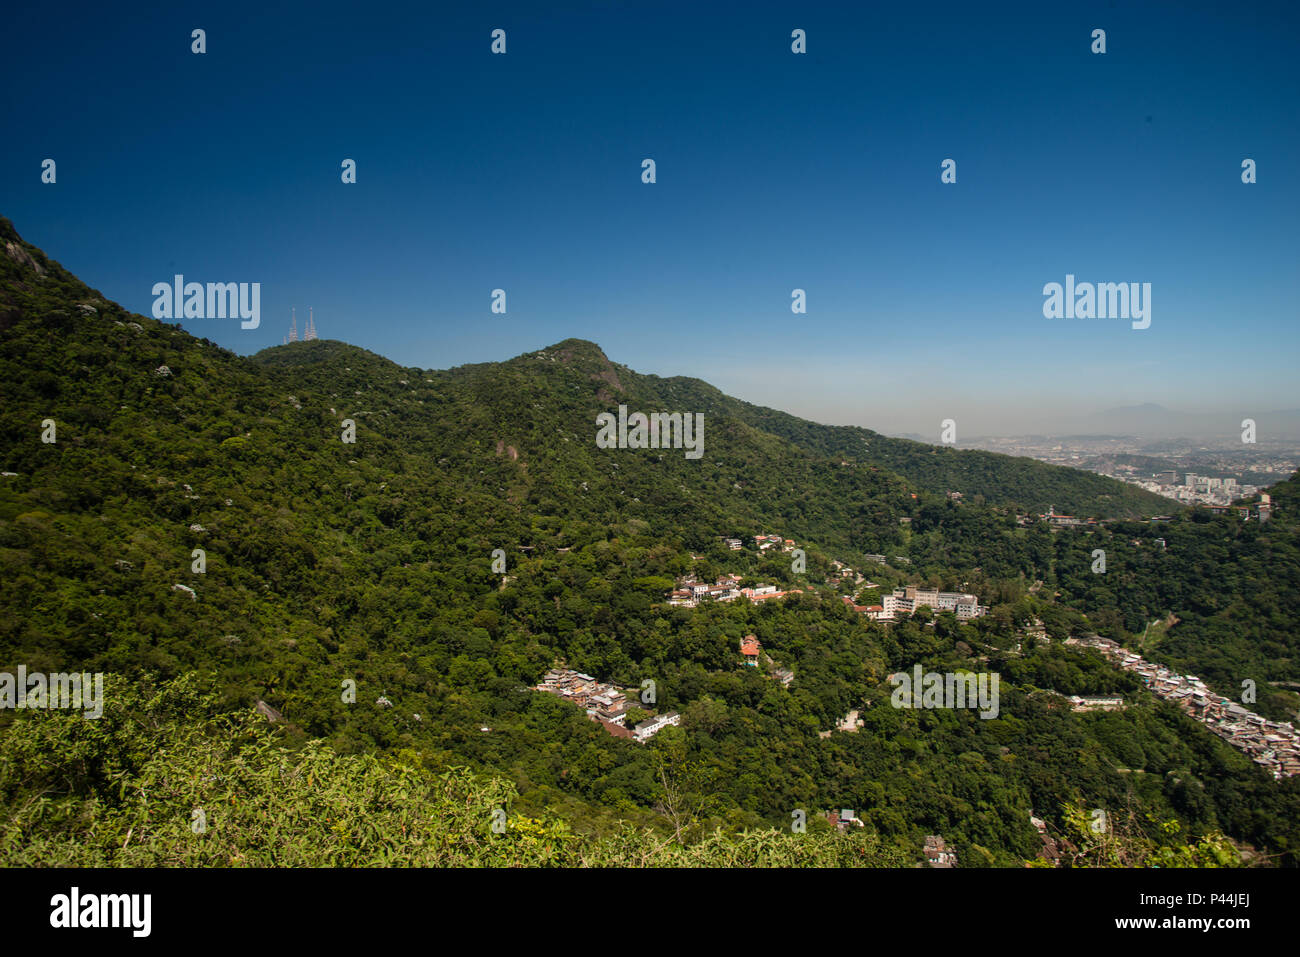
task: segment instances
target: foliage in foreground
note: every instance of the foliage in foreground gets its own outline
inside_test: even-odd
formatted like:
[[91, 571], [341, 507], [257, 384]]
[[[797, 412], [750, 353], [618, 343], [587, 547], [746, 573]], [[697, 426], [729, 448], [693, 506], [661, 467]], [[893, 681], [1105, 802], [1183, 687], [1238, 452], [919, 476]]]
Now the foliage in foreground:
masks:
[[[225, 712], [196, 675], [134, 687], [113, 679], [117, 707], [95, 721], [74, 712], [29, 710], [15, 713], [0, 739], [0, 866], [155, 866], [738, 867], [897, 867], [912, 864], [905, 852], [866, 830], [842, 835], [817, 825], [800, 834], [764, 829], [708, 833], [689, 843], [680, 842], [680, 821], [673, 834], [625, 825], [601, 837], [575, 834], [563, 820], [510, 813], [515, 787], [501, 778], [475, 775], [463, 767], [438, 772], [367, 754], [340, 755], [316, 739], [292, 750], [257, 711]], [[1126, 824], [1099, 834], [1081, 804], [1066, 806], [1068, 866], [1204, 867], [1237, 866], [1241, 859], [1221, 833], [1208, 834], [1194, 844], [1154, 843]]]
[[[1116, 825], [1108, 823], [1103, 827], [1097, 818], [1080, 804], [1067, 803], [1062, 810], [1066, 828], [1064, 863], [1070, 867], [1177, 868], [1205, 868], [1236, 867], [1242, 864], [1241, 854], [1221, 832], [1215, 831], [1204, 835], [1193, 843], [1158, 843], [1145, 835], [1132, 819]], [[1163, 837], [1171, 838], [1180, 832], [1181, 826], [1178, 820], [1154, 821]], [[1043, 860], [1029, 862], [1031, 866], [1049, 866]]]
[[[510, 814], [514, 786], [499, 778], [477, 776], [460, 767], [437, 773], [369, 755], [339, 755], [317, 740], [291, 751], [256, 711], [219, 714], [214, 697], [203, 692], [192, 675], [160, 686], [118, 689], [125, 706], [98, 720], [85, 720], [78, 712], [28, 711], [17, 713], [0, 740], [0, 866], [598, 866], [621, 867], [674, 866], [901, 866], [906, 860], [871, 834], [842, 835], [813, 829], [803, 835], [758, 829], [734, 834], [717, 831], [692, 844], [679, 844], [671, 836], [626, 826], [600, 839], [574, 834], [563, 821]], [[499, 808], [507, 814], [504, 834], [492, 831]]]

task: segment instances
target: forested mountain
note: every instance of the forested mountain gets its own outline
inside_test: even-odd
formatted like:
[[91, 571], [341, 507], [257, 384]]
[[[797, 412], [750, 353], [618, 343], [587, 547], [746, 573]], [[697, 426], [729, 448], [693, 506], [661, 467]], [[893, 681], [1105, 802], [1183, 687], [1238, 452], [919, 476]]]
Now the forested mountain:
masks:
[[[1287, 714], [1295, 699], [1267, 684], [1296, 680], [1297, 631], [1283, 601], [1300, 587], [1294, 479], [1278, 489], [1275, 521], [1265, 526], [1192, 511], [1155, 526], [1144, 521], [1172, 503], [1107, 478], [1021, 459], [927, 446], [858, 429], [821, 426], [731, 399], [699, 380], [639, 375], [579, 339], [505, 361], [436, 371], [406, 368], [343, 342], [303, 341], [242, 358], [171, 325], [129, 313], [79, 282], [0, 219], [0, 371], [7, 385], [0, 424], [0, 668], [112, 673], [121, 707], [144, 689], [210, 686], [216, 716], [266, 702], [278, 715], [274, 739], [319, 763], [367, 753], [360, 777], [408, 768], [425, 786], [460, 766], [498, 782], [514, 813], [563, 819], [584, 841], [627, 840], [625, 827], [668, 829], [691, 846], [717, 828], [721, 863], [730, 834], [787, 827], [793, 813], [856, 807], [870, 832], [860, 851], [819, 850], [817, 861], [914, 862], [924, 834], [943, 833], [969, 864], [1017, 865], [1039, 851], [1031, 811], [1069, 834], [1072, 807], [1103, 807], [1171, 854], [1221, 831], [1285, 864], [1300, 864], [1300, 794], [1093, 655], [1018, 639], [1027, 621], [1040, 616], [1054, 638], [1095, 631], [1132, 642], [1154, 617], [1179, 619], [1145, 650], [1229, 688], [1257, 675], [1264, 710]], [[61, 750], [50, 774], [0, 774], [0, 817], [10, 838], [50, 848], [49, 860], [67, 860], [78, 834], [116, 863], [200, 860], [182, 853], [117, 857], [113, 837], [150, 814], [121, 783], [166, 775], [157, 751], [99, 737], [88, 743], [48, 712], [0, 712], [0, 750], [19, 768], [41, 740]], [[612, 737], [573, 705], [528, 689], [558, 661], [628, 687], [655, 681], [659, 711], [679, 710], [683, 722], [642, 745]], [[994, 611], [972, 622], [917, 617], [889, 626], [864, 621], [826, 578], [836, 558], [891, 586], [918, 581], [976, 591]], [[914, 666], [1002, 674], [1000, 716], [891, 708], [887, 674]], [[704, 413], [703, 457], [688, 459], [683, 449], [599, 449], [596, 416], [622, 405], [632, 412]], [[662, 599], [676, 576], [733, 572], [802, 591], [787, 600], [672, 609]], [[217, 716], [198, 729], [166, 708], [156, 723], [177, 739], [174, 761], [193, 771], [266, 744], [258, 734], [220, 751]], [[794, 539], [808, 552], [805, 573], [784, 557], [728, 550], [719, 539], [768, 532]], [[748, 633], [796, 677], [788, 687], [738, 660], [738, 642]], [[1048, 507], [1117, 521], [1079, 532], [1016, 519]], [[1074, 714], [1061, 694], [1124, 693], [1131, 705], [1121, 713]], [[245, 786], [273, 805], [276, 771], [254, 761]], [[822, 736], [852, 708], [864, 712], [861, 731]], [[209, 804], [227, 793], [219, 782], [184, 797]], [[140, 733], [120, 714], [104, 725], [120, 737]], [[1108, 550], [1107, 574], [1090, 572], [1096, 547]], [[328, 837], [345, 849], [355, 834], [347, 825]], [[505, 575], [491, 570], [494, 549], [505, 551]], [[602, 849], [581, 859], [626, 862]]]

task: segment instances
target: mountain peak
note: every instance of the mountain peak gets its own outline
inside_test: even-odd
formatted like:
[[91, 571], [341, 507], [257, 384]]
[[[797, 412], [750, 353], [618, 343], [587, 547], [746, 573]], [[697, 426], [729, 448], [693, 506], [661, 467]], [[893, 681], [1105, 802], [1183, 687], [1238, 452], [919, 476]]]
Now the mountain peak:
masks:
[[587, 359], [592, 359], [606, 363], [610, 361], [599, 345], [592, 341], [575, 338], [568, 338], [539, 351], [551, 355], [555, 355], [562, 361], [569, 361]]
[[[618, 375], [618, 368], [605, 354], [599, 345], [588, 340], [569, 338], [537, 352], [528, 354], [520, 358], [538, 358], [556, 361], [588, 375], [591, 379], [605, 382], [616, 392], [624, 392], [624, 387]], [[607, 400], [611, 397], [611, 393], [601, 392], [602, 399]]]

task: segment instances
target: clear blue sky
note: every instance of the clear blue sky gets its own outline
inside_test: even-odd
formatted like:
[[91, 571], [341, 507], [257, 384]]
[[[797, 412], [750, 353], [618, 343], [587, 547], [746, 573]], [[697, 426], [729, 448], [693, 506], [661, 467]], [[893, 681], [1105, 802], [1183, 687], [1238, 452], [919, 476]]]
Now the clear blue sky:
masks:
[[[1295, 5], [1061, 3], [920, 5], [533, 3], [518, 4], [316, 4], [293, 11], [250, 4], [10, 8], [0, 46], [7, 78], [0, 96], [0, 209], [22, 234], [110, 297], [148, 315], [153, 284], [181, 271], [191, 281], [261, 281], [262, 327], [246, 332], [232, 320], [187, 320], [186, 328], [245, 354], [282, 341], [292, 307], [314, 307], [319, 332], [425, 368], [506, 358], [572, 336], [596, 340], [612, 358], [645, 373], [698, 375], [735, 395], [824, 421], [930, 433], [951, 415], [967, 434], [1065, 427], [1071, 415], [1142, 402], [1235, 415], [1298, 406], [1296, 366], [1300, 355], [1300, 16]], [[1121, 320], [1044, 319], [1042, 286], [1070, 273], [1080, 280], [1152, 283], [1152, 327], [1138, 332]], [[792, 288], [807, 289], [808, 315], [790, 313]], [[490, 313], [491, 289], [507, 291], [508, 315]], [[507, 55], [490, 54], [490, 32], [507, 30]], [[57, 184], [39, 182], [44, 157], [57, 159]], [[358, 183], [340, 183], [342, 159], [358, 161]], [[207, 54], [189, 52], [194, 27], [207, 30]], [[790, 52], [793, 28], [807, 30], [808, 54]], [[1244, 157], [1257, 160], [1258, 184], [1241, 184]], [[1092, 29], [1107, 30], [1106, 55], [1090, 53]], [[957, 184], [940, 184], [943, 159], [957, 160]], [[656, 159], [658, 183], [640, 182], [644, 157]]]

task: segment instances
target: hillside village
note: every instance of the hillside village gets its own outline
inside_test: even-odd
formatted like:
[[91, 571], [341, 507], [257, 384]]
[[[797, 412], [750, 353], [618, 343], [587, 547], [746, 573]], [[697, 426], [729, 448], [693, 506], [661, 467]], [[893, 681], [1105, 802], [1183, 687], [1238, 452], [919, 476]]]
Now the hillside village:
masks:
[[627, 713], [640, 703], [628, 695], [630, 689], [620, 688], [612, 684], [597, 681], [594, 677], [567, 669], [552, 668], [534, 690], [551, 694], [583, 707], [589, 716], [615, 737], [631, 739], [643, 744], [665, 727], [680, 725], [680, 714], [673, 712], [650, 716], [630, 729], [626, 725]]
[[[851, 596], [843, 596], [843, 602], [874, 621], [893, 622], [927, 605], [933, 612], [952, 611], [961, 622], [987, 615], [989, 607], [980, 604], [977, 596], [970, 593], [944, 591], [919, 585], [907, 585], [883, 596], [880, 604], [865, 606], [855, 604]], [[677, 579], [672, 590], [666, 594], [667, 604], [674, 607], [697, 607], [704, 602], [732, 602], [743, 596], [756, 603], [802, 593], [804, 589], [780, 590], [777, 585], [769, 584], [741, 587], [742, 576], [732, 573], [721, 574], [712, 585], [689, 575]], [[833, 573], [826, 578], [829, 585], [856, 588], [875, 588], [879, 586], [839, 560], [832, 560]], [[753, 538], [760, 553], [776, 547], [789, 553], [795, 549], [795, 541], [775, 535], [760, 535]], [[743, 550], [744, 542], [737, 538], [723, 538], [723, 542], [733, 551]], [[868, 558], [884, 563], [884, 555], [875, 555]], [[897, 556], [895, 563], [911, 563], [902, 556]]]
[[1163, 666], [1149, 662], [1110, 639], [1094, 636], [1066, 639], [1065, 644], [1096, 649], [1118, 666], [1140, 676], [1146, 686], [1156, 695], [1171, 702], [1249, 756], [1278, 779], [1300, 773], [1300, 735], [1290, 722], [1273, 722], [1233, 701], [1209, 690], [1201, 679], [1190, 675], [1180, 675]]
[[[1113, 641], [1097, 636], [1067, 639], [1064, 644], [1096, 648], [1119, 667], [1135, 672], [1156, 695], [1172, 702], [1249, 756], [1278, 779], [1300, 773], [1300, 735], [1290, 723], [1272, 722], [1234, 702], [1210, 691], [1199, 678], [1176, 674], [1164, 666], [1151, 663]], [[595, 682], [592, 677], [558, 669], [548, 673], [538, 690], [553, 693], [586, 707], [589, 715], [616, 736], [632, 738], [643, 743], [664, 726], [680, 723], [676, 714], [647, 719], [631, 730], [623, 726], [630, 703], [623, 689]], [[880, 604], [858, 605], [850, 594], [841, 597], [846, 606], [874, 621], [890, 624], [926, 606], [936, 613], [950, 611], [962, 622], [985, 616], [990, 610], [972, 593], [942, 591], [920, 585], [906, 585], [882, 596]], [[705, 602], [731, 602], [744, 597], [756, 603], [802, 593], [803, 589], [782, 590], [770, 583], [741, 588], [742, 576], [725, 572], [712, 585], [689, 575], [678, 579], [666, 598], [669, 606], [693, 608]], [[772, 677], [789, 687], [794, 674], [763, 655], [757, 637], [748, 634], [740, 641], [740, 661], [750, 668], [765, 663]], [[1120, 696], [1069, 696], [1073, 711], [1121, 711], [1126, 705]], [[827, 582], [838, 587], [880, 587], [841, 561], [832, 560], [833, 573]], [[761, 533], [752, 539], [760, 553], [775, 549], [789, 553], [795, 550], [795, 541]], [[1051, 509], [1037, 518], [1057, 527], [1094, 526], [1095, 520], [1060, 514]], [[742, 538], [723, 538], [723, 542], [732, 552], [744, 549]], [[1047, 641], [1040, 621], [1035, 620], [1029, 632]], [[852, 719], [839, 730], [854, 731]], [[883, 554], [867, 557], [884, 564]]]
[[762, 585], [742, 588], [738, 586], [743, 577], [732, 574], [721, 575], [712, 586], [690, 577], [681, 578], [667, 597], [667, 604], [676, 607], [696, 607], [703, 601], [731, 602], [743, 596], [754, 602], [783, 598], [790, 594], [799, 593], [803, 589], [794, 589], [788, 592], [779, 590], [776, 585]]
[[[1118, 666], [1138, 674], [1155, 694], [1173, 703], [1245, 753], [1277, 779], [1300, 773], [1300, 736], [1290, 723], [1274, 723], [1230, 700], [1211, 692], [1198, 677], [1178, 675], [1162, 665], [1152, 664], [1109, 639], [1094, 636], [1067, 639], [1064, 644], [1096, 648]], [[664, 727], [681, 724], [676, 711], [650, 717], [631, 727], [626, 726], [627, 713], [635, 705], [635, 693], [580, 673], [555, 667], [537, 688], [585, 707], [588, 715], [613, 735], [645, 743]], [[870, 620], [890, 624], [928, 607], [932, 613], [952, 612], [960, 622], [987, 616], [991, 610], [972, 593], [944, 591], [918, 584], [907, 584], [881, 596], [879, 604], [857, 605], [852, 594], [840, 596], [844, 603]], [[678, 579], [666, 597], [668, 606], [694, 608], [708, 602], [732, 602], [744, 597], [756, 603], [803, 593], [804, 589], [781, 590], [775, 583], [740, 587], [744, 576], [724, 572], [712, 584], [687, 575]], [[795, 674], [766, 656], [757, 637], [749, 633], [739, 641], [739, 660], [745, 667], [764, 668], [769, 676], [788, 688]], [[844, 562], [833, 560], [827, 584], [860, 594], [862, 589], [881, 588]], [[933, 868], [957, 867], [957, 854], [939, 835], [928, 835], [923, 850], [923, 862]], [[1069, 696], [1072, 711], [1115, 711], [1127, 706], [1122, 696], [1073, 696]], [[1030, 816], [1045, 846], [1039, 857], [1058, 865], [1061, 851], [1041, 820]], [[776, 549], [788, 553], [795, 549], [795, 541], [774, 535], [756, 535], [753, 542], [760, 553]], [[1049, 511], [1037, 518], [1055, 527], [1092, 527], [1097, 522]], [[825, 816], [841, 832], [863, 824], [852, 810], [836, 809]], [[859, 711], [853, 710], [834, 729], [853, 734], [864, 724]], [[1041, 619], [1028, 624], [1025, 634], [1050, 643]], [[722, 539], [730, 551], [743, 550], [746, 544], [739, 538]], [[885, 555], [872, 555], [868, 559], [886, 565]], [[900, 555], [892, 563], [899, 566], [909, 562]], [[830, 737], [832, 731], [822, 731], [818, 737]]]

